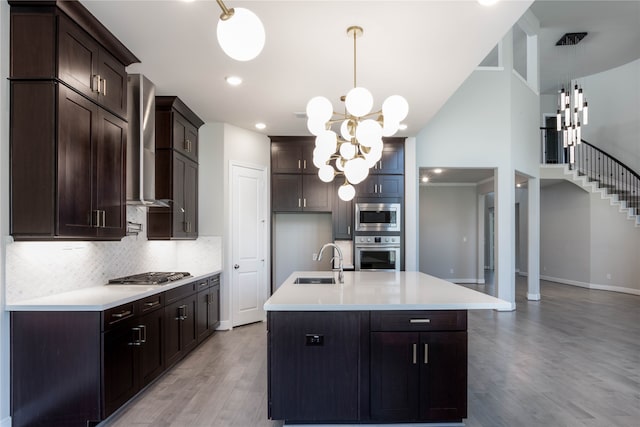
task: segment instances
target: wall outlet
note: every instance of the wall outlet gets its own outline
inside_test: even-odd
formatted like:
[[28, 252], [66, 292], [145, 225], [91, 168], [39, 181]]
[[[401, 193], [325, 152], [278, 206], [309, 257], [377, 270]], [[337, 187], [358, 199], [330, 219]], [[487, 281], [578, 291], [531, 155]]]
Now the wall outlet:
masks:
[[318, 255], [317, 253], [313, 253], [312, 255], [312, 259], [313, 261], [317, 261]]
[[611, 280], [611, 273], [607, 273], [606, 276], [607, 279], [610, 280]]
[[450, 270], [450, 274], [453, 274], [454, 273], [454, 269], [452, 267]]

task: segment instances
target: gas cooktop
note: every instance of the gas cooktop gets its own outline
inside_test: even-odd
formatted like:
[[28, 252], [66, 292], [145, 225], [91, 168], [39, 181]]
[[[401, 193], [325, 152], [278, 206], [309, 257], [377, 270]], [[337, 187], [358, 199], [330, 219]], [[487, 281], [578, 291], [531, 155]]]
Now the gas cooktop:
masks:
[[109, 280], [109, 284], [145, 285], [163, 285], [191, 276], [189, 272], [146, 272], [148, 273], [143, 273]]

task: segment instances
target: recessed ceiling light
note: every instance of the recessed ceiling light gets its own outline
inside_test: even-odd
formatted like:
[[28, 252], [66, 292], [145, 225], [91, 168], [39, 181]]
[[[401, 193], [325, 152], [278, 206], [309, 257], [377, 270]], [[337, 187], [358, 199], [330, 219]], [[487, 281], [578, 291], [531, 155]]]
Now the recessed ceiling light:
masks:
[[497, 3], [499, 1], [497, 0], [478, 0], [478, 3], [484, 6], [491, 6]]
[[426, 176], [422, 177], [421, 181], [424, 183], [428, 182], [429, 180], [430, 179]]
[[439, 174], [443, 172], [443, 170], [439, 168], [435, 169], [432, 171], [437, 174]]
[[243, 80], [242, 79], [241, 77], [237, 76], [228, 76], [224, 78], [228, 84], [232, 86], [237, 86], [241, 84]]
[[255, 128], [259, 130], [262, 130], [266, 128], [266, 124], [260, 122], [255, 124]]
[[407, 128], [407, 124], [403, 123], [401, 123], [400, 125], [399, 123], [398, 129], [401, 130], [406, 130]]

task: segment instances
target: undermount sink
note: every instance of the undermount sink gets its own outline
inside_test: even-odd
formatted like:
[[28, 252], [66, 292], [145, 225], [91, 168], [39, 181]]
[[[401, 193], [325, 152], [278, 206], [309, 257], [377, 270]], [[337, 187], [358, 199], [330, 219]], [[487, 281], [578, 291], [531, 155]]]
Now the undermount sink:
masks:
[[334, 284], [336, 283], [334, 278], [332, 277], [297, 277], [294, 282], [294, 284]]

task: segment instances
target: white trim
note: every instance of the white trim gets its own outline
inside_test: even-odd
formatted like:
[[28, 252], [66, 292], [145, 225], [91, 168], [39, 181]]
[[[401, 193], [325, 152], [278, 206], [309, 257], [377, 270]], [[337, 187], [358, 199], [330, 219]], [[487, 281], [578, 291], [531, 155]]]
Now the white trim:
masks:
[[540, 301], [541, 299], [541, 295], [538, 293], [534, 294], [530, 293], [527, 293], [527, 300], [532, 301]]
[[471, 278], [461, 279], [457, 279], [453, 278], [455, 279], [445, 279], [448, 281], [457, 284], [484, 284], [484, 279]]
[[233, 329], [232, 324], [230, 320], [221, 320], [219, 326], [215, 329], [218, 330], [231, 330]]
[[504, 67], [502, 66], [479, 66], [474, 70], [481, 71], [504, 71]]
[[516, 304], [514, 301], [513, 303], [509, 303], [511, 304], [511, 308], [500, 309], [496, 309], [495, 311], [502, 312], [511, 312], [516, 310]]
[[[465, 426], [464, 422], [453, 422], [451, 423], [406, 423], [384, 424], [385, 427], [463, 427]], [[312, 427], [337, 427], [335, 426], [344, 427], [378, 427], [382, 424], [319, 424], [313, 424]], [[286, 426], [291, 427], [309, 427], [311, 424], [288, 424], [287, 422]]]
[[435, 187], [476, 187], [478, 183], [472, 182], [466, 182], [454, 183], [450, 182], [440, 183], [433, 183], [429, 182], [425, 183], [420, 182], [421, 187], [422, 186]]
[[11, 422], [11, 417], [9, 416], [1, 420], [0, 421], [0, 427], [11, 427], [12, 423]]
[[608, 285], [595, 284], [565, 279], [546, 276], [541, 275], [539, 279], [553, 282], [595, 290], [599, 290], [615, 292], [630, 294], [640, 296], [640, 289], [629, 288], [625, 287]]
[[514, 69], [512, 69], [512, 73], [526, 85], [526, 87], [530, 89], [535, 95], [540, 96], [540, 95], [539, 91], [532, 87], [530, 83], [522, 76], [521, 76], [519, 72]]

